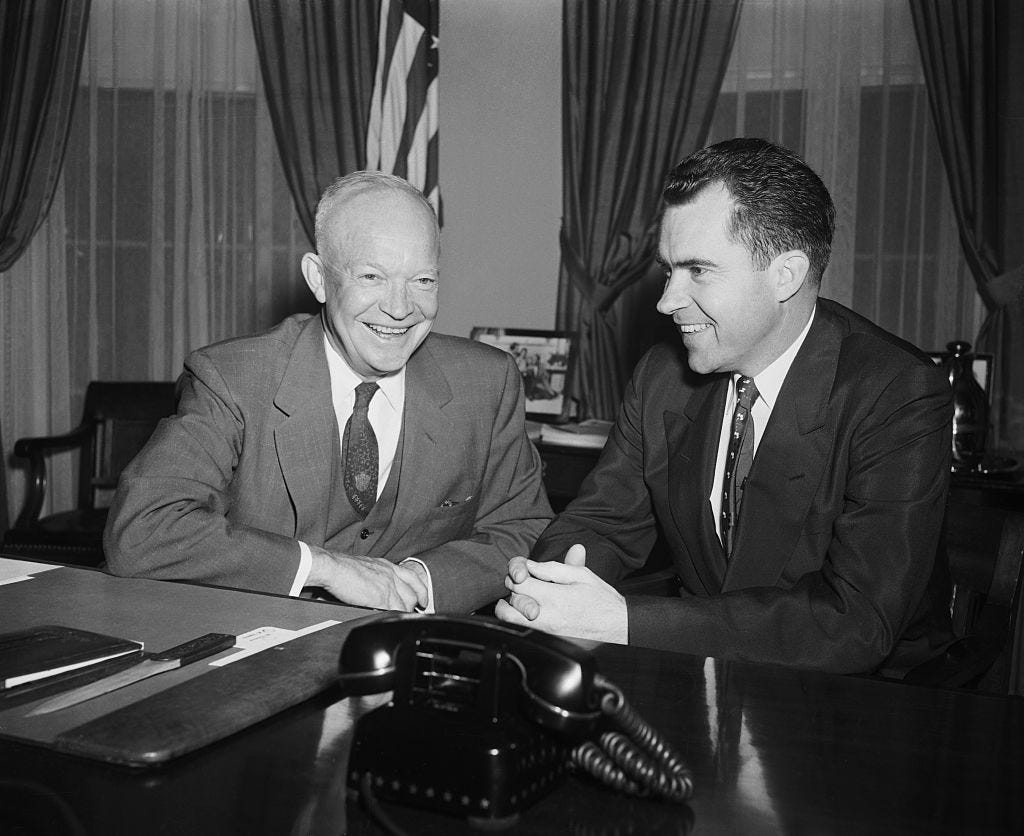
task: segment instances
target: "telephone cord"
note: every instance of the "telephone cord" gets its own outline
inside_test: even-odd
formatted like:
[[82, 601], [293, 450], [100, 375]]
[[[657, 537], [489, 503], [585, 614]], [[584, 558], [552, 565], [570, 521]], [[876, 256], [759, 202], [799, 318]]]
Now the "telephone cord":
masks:
[[614, 683], [598, 675], [594, 682], [606, 691], [601, 700], [602, 712], [619, 730], [604, 732], [599, 738], [600, 746], [589, 740], [574, 749], [572, 759], [577, 766], [615, 789], [641, 796], [650, 795], [675, 802], [683, 802], [690, 798], [693, 792], [692, 774], [679, 755], [674, 752], [657, 732], [629, 705], [621, 691]]

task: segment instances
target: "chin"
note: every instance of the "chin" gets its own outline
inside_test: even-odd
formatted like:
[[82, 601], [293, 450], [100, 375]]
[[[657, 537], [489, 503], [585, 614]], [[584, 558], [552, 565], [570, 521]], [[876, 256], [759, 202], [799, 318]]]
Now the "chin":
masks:
[[702, 356], [697, 352], [687, 351], [687, 364], [692, 371], [699, 374], [709, 374], [717, 370], [709, 363], [708, 358]]

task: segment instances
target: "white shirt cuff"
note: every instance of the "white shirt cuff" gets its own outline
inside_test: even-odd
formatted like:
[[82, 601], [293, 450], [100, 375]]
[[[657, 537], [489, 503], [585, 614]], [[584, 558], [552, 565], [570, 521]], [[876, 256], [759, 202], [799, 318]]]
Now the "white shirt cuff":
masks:
[[434, 597], [430, 570], [424, 562], [414, 557], [410, 557], [400, 561], [400, 563], [415, 562], [423, 567], [427, 578], [428, 600], [427, 606], [422, 608], [418, 606], [415, 608], [417, 612], [422, 612], [431, 614], [435, 613]]
[[298, 569], [292, 585], [288, 594], [292, 597], [298, 597], [305, 585], [309, 574], [312, 568], [312, 561], [311, 552], [309, 546], [302, 541], [298, 541], [300, 549], [300, 561]]

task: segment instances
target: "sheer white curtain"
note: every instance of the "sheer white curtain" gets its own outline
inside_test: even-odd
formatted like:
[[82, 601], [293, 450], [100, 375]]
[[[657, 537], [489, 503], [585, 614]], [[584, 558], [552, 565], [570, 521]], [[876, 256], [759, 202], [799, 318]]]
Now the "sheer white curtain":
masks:
[[898, 0], [745, 0], [731, 60], [708, 142], [740, 135], [760, 136], [776, 141], [804, 157], [828, 185], [837, 207], [837, 226], [832, 256], [821, 294], [850, 306], [873, 321], [926, 350], [941, 349], [953, 338], [974, 339], [985, 313], [963, 258], [937, 141], [931, 123], [921, 64], [908, 5]]
[[[93, 0], [80, 89], [64, 165], [63, 182], [48, 219], [31, 248], [1, 282], [0, 415], [7, 458], [17, 437], [67, 431], [77, 422], [89, 380], [175, 380], [188, 351], [216, 340], [265, 328], [291, 312], [313, 309], [297, 265], [308, 246], [281, 170], [260, 81], [247, 0]], [[70, 462], [58, 465], [51, 486], [52, 511], [72, 505]], [[12, 519], [23, 497], [23, 471], [10, 471], [9, 500]]]

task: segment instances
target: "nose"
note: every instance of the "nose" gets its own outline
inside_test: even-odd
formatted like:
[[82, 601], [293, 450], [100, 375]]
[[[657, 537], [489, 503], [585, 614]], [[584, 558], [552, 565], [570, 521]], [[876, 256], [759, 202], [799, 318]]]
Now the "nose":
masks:
[[657, 311], [666, 315], [670, 315], [675, 311], [687, 307], [692, 301], [689, 291], [689, 274], [683, 270], [673, 270], [667, 279], [661, 296], [656, 306]]
[[413, 309], [410, 299], [409, 290], [406, 282], [400, 280], [389, 282], [386, 294], [379, 304], [380, 309], [388, 316], [397, 321], [403, 320], [411, 314]]

